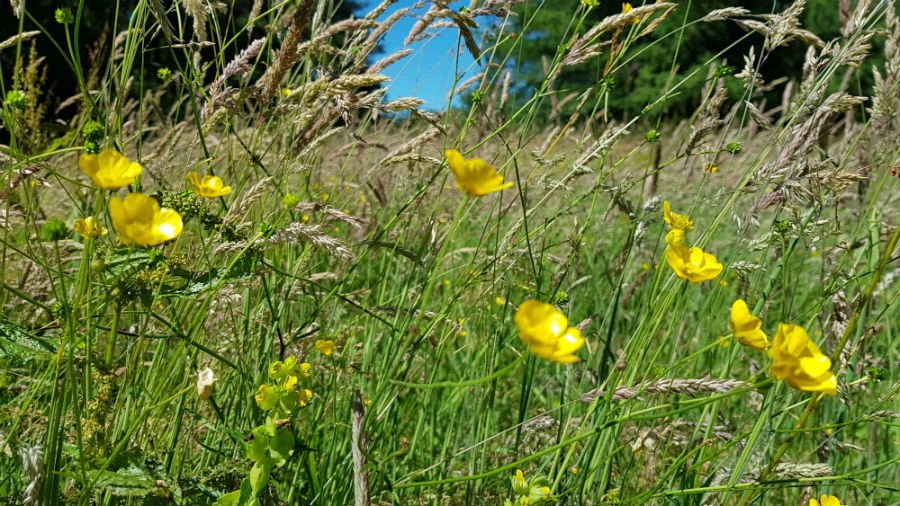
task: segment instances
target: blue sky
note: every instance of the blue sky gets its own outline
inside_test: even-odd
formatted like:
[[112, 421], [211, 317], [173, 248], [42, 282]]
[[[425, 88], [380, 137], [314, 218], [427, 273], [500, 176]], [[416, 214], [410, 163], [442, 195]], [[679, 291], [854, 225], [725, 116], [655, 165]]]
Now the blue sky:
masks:
[[[458, 51], [458, 30], [451, 27], [438, 29], [436, 36], [410, 44], [413, 53], [387, 68], [383, 73], [392, 79], [386, 86], [388, 98], [393, 99], [406, 96], [414, 96], [427, 101], [423, 108], [432, 110], [446, 108], [447, 96], [453, 86], [454, 76], [457, 66], [462, 77], [460, 82], [477, 73], [477, 69], [472, 66], [473, 58], [463, 43]], [[387, 32], [382, 43], [384, 53], [374, 57], [375, 60], [405, 48], [403, 42], [416, 21], [415, 17], [404, 17]], [[391, 6], [380, 18], [385, 19], [398, 9], [412, 6], [416, 0], [401, 0]], [[379, 4], [381, 0], [364, 0], [360, 15], [364, 15], [373, 6]], [[449, 4], [451, 8], [459, 8], [469, 3], [456, 1]], [[417, 9], [413, 12], [421, 15], [428, 9], [428, 5], [423, 9]]]

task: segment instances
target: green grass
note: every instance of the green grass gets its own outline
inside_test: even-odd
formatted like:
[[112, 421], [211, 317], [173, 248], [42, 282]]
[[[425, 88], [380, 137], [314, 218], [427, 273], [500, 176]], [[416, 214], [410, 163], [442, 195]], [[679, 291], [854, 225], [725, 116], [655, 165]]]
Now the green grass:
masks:
[[[325, 64], [339, 76], [366, 73], [365, 28], [331, 41], [347, 52], [306, 53], [283, 79], [291, 97], [253, 94], [255, 83], [272, 67], [294, 8], [279, 4], [264, 12], [269, 40], [247, 70], [229, 80], [235, 104], [215, 103], [209, 85], [228, 63], [222, 54], [245, 48], [246, 28], [209, 24], [218, 57], [206, 62], [157, 32], [153, 8], [142, 2], [131, 15], [132, 30], [116, 48], [124, 57], [84, 63], [65, 40], [59, 41], [85, 94], [63, 132], [34, 117], [38, 103], [3, 104], [0, 161], [4, 186], [0, 245], [0, 496], [20, 504], [33, 477], [21, 458], [40, 449], [36, 504], [211, 504], [250, 476], [249, 433], [267, 420], [254, 399], [273, 361], [293, 355], [313, 366], [301, 384], [316, 396], [280, 429], [294, 435], [289, 458], [274, 470], [259, 499], [261, 504], [351, 504], [355, 479], [351, 449], [354, 397], [362, 400], [368, 496], [373, 504], [499, 504], [517, 497], [510, 480], [520, 468], [529, 480], [541, 476], [559, 504], [806, 504], [810, 495], [835, 494], [845, 504], [888, 505], [898, 492], [897, 440], [898, 202], [896, 115], [828, 102], [832, 87], [871, 69], [828, 58], [794, 93], [768, 130], [755, 126], [743, 101], [762, 106], [752, 88], [715, 106], [717, 85], [737, 77], [709, 77], [707, 90], [682, 90], [676, 68], [667, 93], [700, 93], [703, 100], [694, 117], [667, 123], [637, 117], [601, 122], [614, 90], [600, 83], [580, 100], [579, 117], [542, 119], [552, 86], [549, 78], [533, 99], [499, 108], [503, 77], [488, 75], [471, 107], [432, 118], [375, 116], [376, 91], [317, 90], [312, 69]], [[106, 210], [111, 193], [95, 189], [77, 165], [89, 119], [105, 125], [102, 147], [115, 147], [145, 167], [136, 189], [155, 196], [187, 218], [181, 236], [151, 248], [121, 246]], [[729, 307], [743, 297], [771, 339], [779, 322], [800, 324], [833, 362], [840, 389], [835, 397], [798, 391], [772, 377], [768, 355], [739, 345], [729, 333]], [[587, 342], [576, 365], [554, 364], [529, 353], [512, 320], [518, 304], [530, 298], [553, 303], [583, 330]], [[696, 285], [675, 277], [664, 259], [663, 199], [695, 221], [688, 241], [714, 253], [726, 268], [717, 279]], [[515, 187], [477, 199], [458, 191], [441, 153], [455, 147], [492, 162]], [[614, 52], [600, 56], [612, 74], [643, 47], [635, 36], [658, 12], [615, 33]], [[185, 191], [188, 170], [217, 174], [235, 188], [231, 196], [202, 202]], [[705, 379], [747, 382], [729, 391], [649, 393], [647, 386], [663, 379]], [[92, 213], [108, 226], [109, 234], [89, 242], [71, 231], [51, 240], [48, 221], [72, 222]], [[171, 50], [174, 77], [153, 83], [142, 56], [148, 47]], [[886, 24], [887, 3], [873, 6], [863, 26], [840, 42], [847, 48]], [[511, 46], [482, 47], [484, 61], [508, 62], [528, 38], [522, 33]], [[25, 71], [0, 79], [4, 94], [40, 87]], [[322, 227], [281, 245], [266, 242], [293, 223]], [[871, 95], [895, 104], [900, 76], [881, 68], [886, 84]], [[430, 127], [438, 133], [392, 162], [383, 157]], [[207, 401], [196, 394], [197, 372], [209, 366], [218, 379]], [[688, 152], [692, 131], [711, 118], [723, 120]], [[796, 159], [778, 160], [786, 145], [809, 138]], [[176, 2], [177, 33], [189, 33], [192, 20]], [[337, 351], [329, 357], [315, 350], [316, 340], [333, 340]], [[639, 389], [632, 399], [614, 400], [612, 393], [623, 386]], [[28, 66], [27, 41], [13, 46], [23, 69]], [[817, 140], [810, 129], [839, 125], [827, 139]], [[256, 199], [246, 197], [263, 178], [271, 178]], [[361, 220], [359, 226], [335, 218], [334, 209]], [[572, 19], [572, 34], [587, 31], [581, 17]], [[603, 393], [589, 403], [579, 397], [595, 388]], [[662, 133], [658, 142], [644, 140], [651, 128]], [[341, 259], [334, 240], [353, 253]], [[298, 212], [289, 201], [315, 203]], [[314, 34], [330, 25], [316, 17]], [[676, 32], [659, 43], [678, 44]]]

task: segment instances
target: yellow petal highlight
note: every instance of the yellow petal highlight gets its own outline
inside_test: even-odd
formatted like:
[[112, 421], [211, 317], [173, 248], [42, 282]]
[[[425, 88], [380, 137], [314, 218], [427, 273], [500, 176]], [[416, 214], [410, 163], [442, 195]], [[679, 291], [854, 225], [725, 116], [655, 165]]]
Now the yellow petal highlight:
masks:
[[541, 358], [560, 363], [573, 363], [579, 360], [575, 352], [583, 346], [585, 341], [579, 329], [568, 325], [568, 319], [552, 305], [534, 300], [526, 300], [519, 307], [514, 318], [522, 341], [529, 345], [532, 352]]
[[91, 179], [97, 187], [107, 190], [112, 190], [133, 184], [138, 176], [142, 174], [142, 166], [136, 162], [132, 162], [122, 154], [114, 150], [105, 150], [98, 154], [82, 154], [79, 159], [79, 166]]
[[334, 349], [334, 342], [331, 340], [315, 340], [315, 348], [321, 353], [327, 356], [333, 355]]
[[831, 360], [823, 354], [815, 343], [810, 340], [808, 335], [804, 329], [798, 325], [781, 323], [773, 340], [770, 354], [773, 360], [772, 373], [776, 378], [785, 380], [789, 385], [798, 390], [812, 392], [823, 392], [835, 396], [837, 389], [837, 379], [831, 371]]
[[809, 506], [842, 506], [838, 498], [834, 496], [828, 495], [823, 495], [817, 500], [814, 498], [810, 498], [809, 502]]
[[751, 314], [747, 305], [743, 299], [737, 299], [731, 307], [730, 322], [731, 329], [741, 344], [748, 346], [761, 351], [768, 349], [771, 345], [765, 333], [761, 330], [762, 324], [761, 319]]
[[181, 216], [174, 210], [160, 207], [156, 200], [141, 193], [131, 193], [124, 198], [112, 197], [109, 202], [109, 211], [113, 226], [123, 243], [144, 246], [152, 246], [175, 238], [182, 232], [183, 224]]
[[663, 204], [664, 206], [664, 221], [668, 224], [671, 229], [679, 229], [688, 232], [694, 229], [693, 221], [687, 216], [672, 212], [669, 202], [666, 199]]
[[722, 264], [718, 262], [715, 256], [710, 253], [704, 252], [700, 247], [670, 247], [666, 249], [665, 256], [667, 262], [677, 276], [696, 284], [713, 279], [719, 275], [723, 269]]
[[216, 198], [230, 194], [233, 189], [229, 186], [225, 186], [223, 180], [217, 176], [205, 175], [201, 179], [197, 172], [191, 171], [186, 175], [186, 180], [192, 188], [196, 194], [204, 198]]
[[473, 197], [479, 197], [491, 193], [498, 192], [513, 186], [512, 182], [504, 183], [502, 174], [495, 170], [493, 166], [479, 158], [465, 159], [461, 152], [452, 149], [445, 151], [445, 156], [457, 182], [457, 187]]

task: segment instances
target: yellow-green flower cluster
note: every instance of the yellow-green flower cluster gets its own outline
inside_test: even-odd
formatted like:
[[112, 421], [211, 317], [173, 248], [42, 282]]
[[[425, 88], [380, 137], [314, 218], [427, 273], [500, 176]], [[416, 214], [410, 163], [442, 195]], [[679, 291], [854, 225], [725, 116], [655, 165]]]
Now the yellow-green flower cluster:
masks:
[[271, 364], [268, 373], [272, 382], [260, 386], [255, 397], [258, 406], [265, 411], [273, 411], [277, 418], [289, 418], [298, 408], [306, 406], [314, 397], [314, 393], [310, 389], [300, 387], [300, 380], [309, 377], [312, 365], [305, 362], [299, 363], [295, 357], [291, 356], [282, 361], [276, 361]]
[[689, 247], [685, 245], [685, 234], [695, 227], [689, 217], [672, 212], [668, 201], [664, 201], [664, 220], [669, 225], [670, 229], [666, 236], [668, 246], [665, 253], [666, 261], [678, 278], [684, 279], [696, 284], [713, 279], [721, 273], [723, 268], [714, 255], [704, 251], [698, 247]]
[[522, 470], [517, 469], [515, 473], [511, 478], [511, 483], [515, 498], [514, 500], [505, 499], [504, 506], [532, 506], [546, 504], [553, 500], [553, 496], [551, 492], [549, 479], [539, 476], [534, 477], [529, 480], [525, 476]]

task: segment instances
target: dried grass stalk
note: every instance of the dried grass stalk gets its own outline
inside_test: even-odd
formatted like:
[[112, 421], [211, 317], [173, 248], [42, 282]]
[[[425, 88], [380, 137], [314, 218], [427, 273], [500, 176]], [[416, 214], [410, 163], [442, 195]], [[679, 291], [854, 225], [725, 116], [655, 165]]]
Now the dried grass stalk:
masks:
[[309, 225], [301, 223], [292, 223], [283, 229], [278, 231], [265, 241], [269, 244], [296, 244], [306, 242], [310, 243], [314, 246], [322, 249], [334, 256], [342, 260], [351, 260], [355, 257], [345, 246], [341, 241], [326, 234], [322, 229], [322, 225]]
[[[643, 383], [634, 387], [618, 387], [612, 394], [612, 401], [618, 401], [632, 399], [642, 392], [657, 394], [688, 394], [692, 395], [702, 393], [725, 393], [736, 389], [751, 386], [748, 382], [733, 379], [717, 380], [709, 378], [701, 379], [665, 379], [650, 383]], [[595, 389], [584, 394], [579, 398], [584, 402], [592, 402], [598, 398], [606, 396], [606, 392]]]
[[292, 16], [283, 45], [278, 51], [272, 64], [256, 84], [260, 97], [264, 100], [272, 99], [277, 95], [279, 86], [288, 72], [300, 57], [300, 53], [296, 50], [303, 36], [303, 32], [312, 12], [312, 0], [302, 0]]

